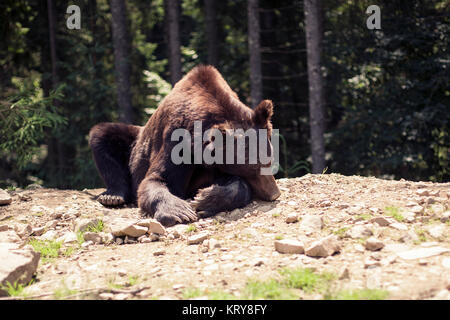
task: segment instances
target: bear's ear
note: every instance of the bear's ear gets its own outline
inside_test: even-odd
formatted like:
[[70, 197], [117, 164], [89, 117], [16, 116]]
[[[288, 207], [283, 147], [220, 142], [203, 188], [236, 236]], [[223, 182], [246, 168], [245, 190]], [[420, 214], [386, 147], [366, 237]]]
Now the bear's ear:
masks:
[[254, 110], [254, 121], [256, 125], [265, 127], [269, 121], [270, 122], [271, 118], [273, 114], [273, 105], [271, 100], [264, 100], [259, 103], [259, 104]]

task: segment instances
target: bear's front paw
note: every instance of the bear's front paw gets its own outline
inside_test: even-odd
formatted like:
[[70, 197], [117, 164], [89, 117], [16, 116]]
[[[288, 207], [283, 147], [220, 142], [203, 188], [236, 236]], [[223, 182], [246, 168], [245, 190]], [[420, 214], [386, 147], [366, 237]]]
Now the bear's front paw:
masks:
[[185, 201], [178, 198], [174, 197], [166, 202], [159, 205], [157, 210], [155, 214], [155, 219], [157, 220], [166, 227], [169, 227], [179, 223], [188, 223], [192, 222], [197, 221], [197, 215], [192, 209], [190, 205]]
[[121, 195], [116, 194], [112, 192], [106, 191], [98, 196], [97, 201], [101, 203], [102, 205], [107, 206], [119, 206], [124, 204], [125, 200], [123, 196]]

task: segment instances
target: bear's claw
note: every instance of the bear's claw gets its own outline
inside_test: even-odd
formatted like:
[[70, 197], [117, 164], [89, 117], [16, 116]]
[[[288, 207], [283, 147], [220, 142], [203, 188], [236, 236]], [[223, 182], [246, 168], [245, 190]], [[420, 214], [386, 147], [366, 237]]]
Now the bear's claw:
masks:
[[97, 201], [101, 203], [102, 205], [107, 206], [119, 206], [124, 204], [125, 203], [125, 199], [122, 196], [109, 194], [105, 192], [98, 196]]

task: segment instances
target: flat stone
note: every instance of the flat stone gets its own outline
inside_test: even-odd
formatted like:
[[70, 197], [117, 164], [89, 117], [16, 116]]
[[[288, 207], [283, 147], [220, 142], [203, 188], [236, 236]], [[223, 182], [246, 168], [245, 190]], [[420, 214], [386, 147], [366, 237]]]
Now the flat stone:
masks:
[[417, 205], [415, 206], [414, 206], [410, 208], [409, 209], [410, 212], [412, 212], [417, 215], [423, 213], [424, 209], [422, 206], [418, 205]]
[[148, 228], [143, 226], [135, 225], [137, 220], [132, 219], [120, 218], [116, 218], [108, 221], [108, 225], [110, 229], [112, 234], [117, 237], [129, 235], [127, 236], [137, 237], [141, 236], [146, 233]]
[[12, 201], [12, 199], [8, 192], [2, 189], [0, 189], [0, 205], [9, 205]]
[[417, 259], [426, 258], [439, 255], [443, 253], [450, 252], [450, 249], [448, 249], [443, 247], [439, 247], [435, 246], [437, 247], [429, 247], [410, 250], [406, 251], [398, 252], [397, 255], [401, 258], [407, 260], [412, 260]]
[[389, 227], [391, 227], [398, 230], [403, 231], [409, 230], [408, 229], [408, 228], [405, 224], [399, 223], [393, 223], [389, 225], [391, 226]]
[[374, 237], [371, 237], [367, 239], [365, 243], [365, 247], [367, 250], [374, 251], [382, 249], [384, 247], [384, 243]]
[[57, 239], [57, 241], [63, 242], [65, 244], [76, 243], [78, 242], [78, 238], [76, 233], [74, 232], [67, 232], [62, 236]]
[[101, 244], [103, 240], [101, 235], [99, 233], [91, 232], [87, 232], [83, 234], [83, 237], [85, 241], [91, 241], [96, 244]]
[[36, 236], [42, 236], [40, 235], [44, 234], [45, 230], [46, 230], [45, 226], [41, 227], [37, 227], [32, 229], [32, 231], [31, 235]]
[[430, 193], [426, 190], [424, 189], [420, 189], [416, 191], [416, 194], [420, 196], [428, 196], [429, 194]]
[[53, 240], [57, 238], [58, 234], [55, 230], [50, 230], [46, 232], [41, 236], [38, 238], [41, 240]]
[[300, 228], [305, 230], [308, 231], [312, 231], [312, 232], [321, 230], [323, 226], [323, 220], [321, 216], [315, 215], [304, 215], [306, 216], [302, 216], [302, 219], [300, 223]]
[[21, 238], [19, 237], [15, 231], [11, 230], [7, 230], [7, 231], [0, 232], [0, 243], [19, 243], [21, 242]]
[[157, 234], [162, 235], [166, 234], [166, 231], [163, 225], [156, 220], [152, 219], [146, 219], [150, 221], [148, 221], [148, 234], [153, 233]]
[[330, 256], [335, 253], [340, 251], [340, 245], [338, 239], [335, 235], [331, 235], [318, 241], [313, 242], [305, 251], [306, 255], [316, 257], [325, 257]]
[[188, 245], [196, 244], [200, 244], [201, 243], [208, 238], [209, 234], [209, 232], [203, 232], [196, 234], [189, 237], [188, 237], [187, 241]]
[[154, 254], [152, 255], [156, 256], [165, 255], [166, 251], [162, 249], [158, 249], [152, 253]]
[[440, 224], [438, 225], [428, 226], [426, 229], [427, 231], [432, 237], [440, 239], [441, 238], [445, 238], [445, 235], [446, 227], [444, 224]]
[[102, 240], [102, 243], [105, 244], [110, 244], [114, 242], [114, 237], [111, 233], [105, 232], [99, 232], [101, 233], [97, 233], [101, 236]]
[[28, 284], [37, 269], [40, 257], [40, 254], [34, 251], [29, 245], [19, 249], [17, 245], [6, 243], [0, 243], [0, 296], [4, 296], [7, 295], [6, 291], [1, 289], [2, 287], [7, 285], [7, 283], [13, 284], [17, 283], [22, 284]]
[[298, 222], [298, 215], [294, 213], [292, 213], [288, 215], [285, 221], [287, 223], [294, 223]]
[[97, 226], [100, 221], [100, 220], [95, 218], [93, 219], [77, 219], [75, 222], [74, 232], [84, 231], [88, 228]]
[[443, 257], [442, 263], [441, 263], [443, 267], [448, 268], [446, 269], [450, 269], [450, 258], [446, 257], [444, 259]]
[[295, 240], [284, 239], [282, 240], [276, 240], [274, 244], [275, 246], [275, 250], [278, 252], [286, 254], [303, 254], [305, 250], [304, 251], [304, 246], [302, 242]]
[[387, 218], [381, 217], [375, 217], [370, 220], [371, 223], [375, 223], [379, 225], [380, 226], [388, 226], [390, 224], [389, 220], [385, 219]]
[[369, 228], [363, 225], [355, 225], [357, 226], [353, 226], [350, 230], [349, 229], [346, 233], [349, 237], [353, 239], [357, 239], [367, 237], [372, 235], [373, 233]]

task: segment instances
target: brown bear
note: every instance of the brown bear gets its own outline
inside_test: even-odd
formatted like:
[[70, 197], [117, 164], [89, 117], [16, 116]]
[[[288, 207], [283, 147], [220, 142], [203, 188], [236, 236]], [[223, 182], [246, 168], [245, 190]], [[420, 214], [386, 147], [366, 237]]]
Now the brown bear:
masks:
[[[251, 200], [252, 194], [263, 200], [272, 201], [279, 197], [280, 193], [273, 175], [260, 175], [260, 169], [263, 163], [249, 164], [247, 156], [245, 163], [220, 164], [188, 163], [175, 164], [171, 158], [172, 150], [178, 142], [171, 139], [174, 130], [182, 128], [194, 135], [194, 123], [198, 121], [202, 124], [202, 132], [215, 127], [225, 136], [229, 129], [267, 129], [270, 135], [272, 128], [270, 121], [273, 111], [272, 101], [264, 100], [253, 110], [241, 102], [236, 94], [228, 85], [221, 75], [214, 67], [201, 65], [194, 68], [178, 82], [157, 108], [144, 127], [118, 123], [100, 123], [90, 130], [89, 141], [97, 168], [108, 189], [97, 198], [99, 202], [107, 206], [115, 206], [137, 201], [139, 207], [145, 215], [153, 216], [165, 226], [196, 221], [198, 216], [205, 217], [226, 210], [230, 210], [247, 205]], [[202, 141], [203, 150], [214, 141]], [[195, 197], [190, 204], [184, 199]], [[262, 141], [272, 147], [269, 137], [266, 142]]]

